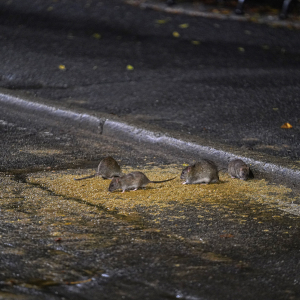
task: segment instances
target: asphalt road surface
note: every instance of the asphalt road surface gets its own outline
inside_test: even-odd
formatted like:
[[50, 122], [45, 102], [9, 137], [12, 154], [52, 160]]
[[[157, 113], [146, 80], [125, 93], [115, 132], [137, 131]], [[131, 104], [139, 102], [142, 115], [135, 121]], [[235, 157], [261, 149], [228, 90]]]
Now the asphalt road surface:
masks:
[[[234, 147], [243, 147], [254, 151], [288, 158], [297, 161], [299, 157], [299, 90], [300, 38], [299, 31], [286, 28], [278, 28], [252, 23], [168, 14], [151, 10], [142, 10], [119, 1], [13, 1], [1, 2], [1, 47], [0, 51], [1, 65], [1, 86], [8, 89], [24, 91], [30, 95], [50, 99], [55, 103], [76, 109], [83, 108], [92, 112], [105, 112], [113, 115], [124, 116], [149, 124], [155, 125], [163, 131], [171, 130], [201, 137], [209, 141], [218, 141]], [[290, 130], [280, 129], [287, 121], [294, 127]]]
[[[179, 179], [135, 192], [107, 193], [108, 182], [99, 178], [77, 182], [72, 178], [93, 173], [100, 159], [108, 155], [114, 156], [126, 170], [139, 169], [157, 180], [180, 174], [181, 169], [188, 163], [198, 159], [199, 153], [148, 142], [109, 129], [105, 124], [88, 122], [77, 117], [69, 118], [55, 110], [33, 110], [2, 100], [17, 97], [59, 108], [110, 120], [116, 120], [153, 130], [158, 134], [168, 134], [204, 145], [213, 145], [214, 155], [218, 155], [217, 149], [256, 159], [299, 170], [299, 88], [300, 40], [299, 31], [253, 23], [195, 17], [141, 9], [116, 0], [98, 1], [20, 1], [13, 0], [0, 3], [0, 56], [1, 60], [0, 163], [0, 253], [0, 299], [209, 299], [297, 299], [300, 293], [299, 262], [299, 198], [296, 179], [291, 189], [255, 175], [254, 179], [245, 182], [231, 179], [222, 169], [220, 184], [202, 186], [182, 185]], [[292, 125], [292, 129], [282, 129], [281, 125], [288, 122]]]
[[[9, 104], [3, 105], [0, 113], [1, 161], [0, 186], [0, 299], [43, 299], [47, 300], [80, 299], [255, 299], [297, 299], [300, 292], [299, 281], [299, 228], [300, 224], [299, 195], [288, 188], [257, 178], [246, 181], [231, 179], [225, 171], [220, 172], [221, 183], [205, 185], [182, 185], [179, 176], [186, 163], [199, 157], [195, 154], [134, 140], [119, 139], [104, 132], [100, 134], [99, 127], [76, 118], [67, 118], [54, 112], [32, 111]], [[150, 179], [161, 180], [177, 176], [175, 180], [160, 184], [151, 184], [144, 190], [108, 193], [109, 180], [94, 178], [77, 182], [73, 179], [94, 173], [101, 157], [112, 155], [120, 164], [125, 173], [134, 170], [143, 171]]]

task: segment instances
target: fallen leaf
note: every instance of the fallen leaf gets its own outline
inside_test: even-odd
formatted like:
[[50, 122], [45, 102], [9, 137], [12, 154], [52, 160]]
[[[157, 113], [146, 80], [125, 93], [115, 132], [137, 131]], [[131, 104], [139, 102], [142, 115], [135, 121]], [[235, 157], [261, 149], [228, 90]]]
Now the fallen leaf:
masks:
[[177, 38], [181, 36], [180, 35], [177, 31], [174, 31], [173, 34], [173, 36]]
[[98, 33], [95, 33], [91, 36], [94, 37], [96, 39], [100, 39], [101, 37], [102, 36]]
[[55, 238], [55, 242], [61, 242], [63, 240], [61, 238], [57, 238], [56, 240]]
[[245, 49], [242, 47], [238, 47], [238, 50], [241, 52], [245, 52]]
[[199, 45], [200, 43], [200, 41], [194, 40], [190, 42], [195, 45]]
[[231, 238], [235, 236], [231, 234], [230, 234], [224, 234], [219, 236], [222, 238]]
[[128, 65], [127, 64], [126, 69], [130, 71], [135, 69], [134, 68], [132, 65]]
[[288, 122], [284, 123], [281, 127], [283, 129], [289, 129], [294, 127], [289, 123]]
[[61, 70], [66, 70], [66, 69], [65, 65], [60, 65], [57, 67]]
[[189, 24], [187, 23], [182, 23], [184, 24], [180, 24], [179, 27], [184, 29], [189, 27]]
[[164, 24], [168, 22], [170, 20], [163, 19], [161, 20], [156, 20], [155, 22], [158, 24]]

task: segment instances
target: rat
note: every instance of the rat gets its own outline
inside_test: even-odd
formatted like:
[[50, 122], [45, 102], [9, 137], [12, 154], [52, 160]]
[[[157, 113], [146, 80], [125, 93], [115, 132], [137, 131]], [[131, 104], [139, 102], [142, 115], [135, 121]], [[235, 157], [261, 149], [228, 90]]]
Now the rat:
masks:
[[130, 173], [118, 178], [113, 178], [109, 186], [108, 191], [112, 192], [118, 189], [122, 189], [123, 193], [125, 190], [132, 189], [136, 190], [140, 188], [145, 186], [150, 183], [160, 183], [170, 181], [176, 178], [176, 177], [169, 179], [161, 181], [153, 181], [149, 180], [145, 174], [141, 172], [137, 171]]
[[218, 169], [214, 162], [211, 161], [206, 159], [201, 159], [201, 160], [192, 165], [188, 166], [189, 167], [184, 168], [181, 174], [180, 179], [184, 180], [186, 181], [182, 184], [193, 184], [202, 183], [204, 184], [215, 183], [219, 182]]
[[249, 177], [250, 172], [250, 168], [247, 166], [245, 162], [240, 159], [235, 159], [231, 161], [230, 161], [228, 165], [228, 172], [232, 179], [233, 178], [238, 178], [242, 180], [247, 180]]
[[76, 180], [81, 180], [91, 178], [98, 176], [102, 176], [103, 179], [110, 179], [114, 177], [118, 177], [123, 175], [122, 174], [119, 164], [115, 161], [115, 159], [111, 157], [104, 157], [100, 162], [98, 166], [97, 172], [94, 174], [86, 177], [80, 178], [73, 178]]

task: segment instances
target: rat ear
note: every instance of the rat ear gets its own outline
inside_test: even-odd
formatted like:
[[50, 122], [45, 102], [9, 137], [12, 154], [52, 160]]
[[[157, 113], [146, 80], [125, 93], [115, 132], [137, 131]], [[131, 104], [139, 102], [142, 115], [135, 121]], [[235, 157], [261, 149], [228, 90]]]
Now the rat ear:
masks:
[[187, 168], [187, 172], [190, 172], [192, 168], [190, 166]]

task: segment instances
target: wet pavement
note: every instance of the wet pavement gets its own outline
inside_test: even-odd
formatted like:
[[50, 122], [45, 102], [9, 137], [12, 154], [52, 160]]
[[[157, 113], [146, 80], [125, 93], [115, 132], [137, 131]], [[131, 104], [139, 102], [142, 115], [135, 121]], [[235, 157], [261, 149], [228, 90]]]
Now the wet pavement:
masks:
[[[251, 23], [177, 15], [127, 5], [120, 1], [24, 1], [13, 0], [1, 3], [1, 41], [0, 56], [2, 60], [0, 101], [0, 203], [0, 299], [298, 299], [300, 290], [299, 283], [299, 160], [299, 31]], [[152, 180], [161, 180], [176, 176], [175, 180], [159, 184], [149, 184], [145, 190], [108, 193], [109, 180], [96, 178], [76, 182], [74, 178], [94, 173], [101, 158], [112, 155], [126, 172], [141, 170]], [[179, 176], [182, 169], [203, 155], [216, 161], [220, 170], [221, 183], [206, 185], [182, 185]], [[245, 157], [251, 164], [255, 179], [242, 181], [230, 178], [224, 169], [233, 156]], [[279, 128], [286, 122], [292, 123], [293, 129]]]
[[[0, 86], [13, 91], [22, 91], [30, 96], [53, 101], [53, 105], [63, 105], [74, 110], [85, 109], [90, 112], [104, 112], [113, 116], [117, 115], [145, 125], [153, 125], [163, 132], [173, 131], [202, 138], [207, 141], [217, 141], [232, 147], [242, 147], [258, 153], [264, 153], [299, 161], [299, 87], [300, 41], [298, 29], [280, 28], [249, 22], [196, 17], [180, 14], [171, 14], [150, 9], [142, 10], [136, 6], [128, 5], [121, 1], [42, 1], [34, 3], [15, 0], [1, 3], [1, 29], [3, 46], [0, 50], [2, 69]], [[288, 121], [294, 128], [286, 130], [280, 127]]]
[[[299, 288], [299, 196], [284, 186], [273, 185], [263, 179], [253, 179], [246, 181], [231, 179], [224, 171], [220, 173], [221, 183], [206, 185], [182, 185], [178, 176], [190, 158], [174, 152], [159, 150], [133, 141], [129, 145], [104, 135], [93, 136], [90, 128], [58, 118], [49, 120], [42, 116], [44, 123], [40, 128], [37, 115], [31, 123], [24, 120], [20, 112], [20, 121], [28, 130], [35, 128], [36, 132], [28, 136], [16, 147], [16, 141], [22, 141], [23, 132], [16, 123], [9, 122], [0, 132], [6, 132], [6, 147], [20, 151], [24, 156], [9, 151], [12, 166], [21, 159], [25, 162], [36, 161], [36, 170], [28, 164], [27, 169], [11, 169], [1, 173], [1, 265], [0, 282], [2, 299], [100, 299], [171, 299], [253, 299], [260, 297], [267, 299], [297, 299]], [[98, 178], [75, 182], [74, 178], [94, 173], [99, 159], [109, 153], [115, 156], [125, 173], [135, 170], [142, 170], [151, 180], [161, 180], [178, 175], [176, 180], [159, 184], [149, 184], [145, 190], [108, 193], [109, 180]], [[42, 133], [47, 133], [43, 143], [37, 143], [36, 139]], [[67, 143], [60, 140], [67, 134], [70, 138]], [[11, 121], [6, 113], [6, 120]]]

